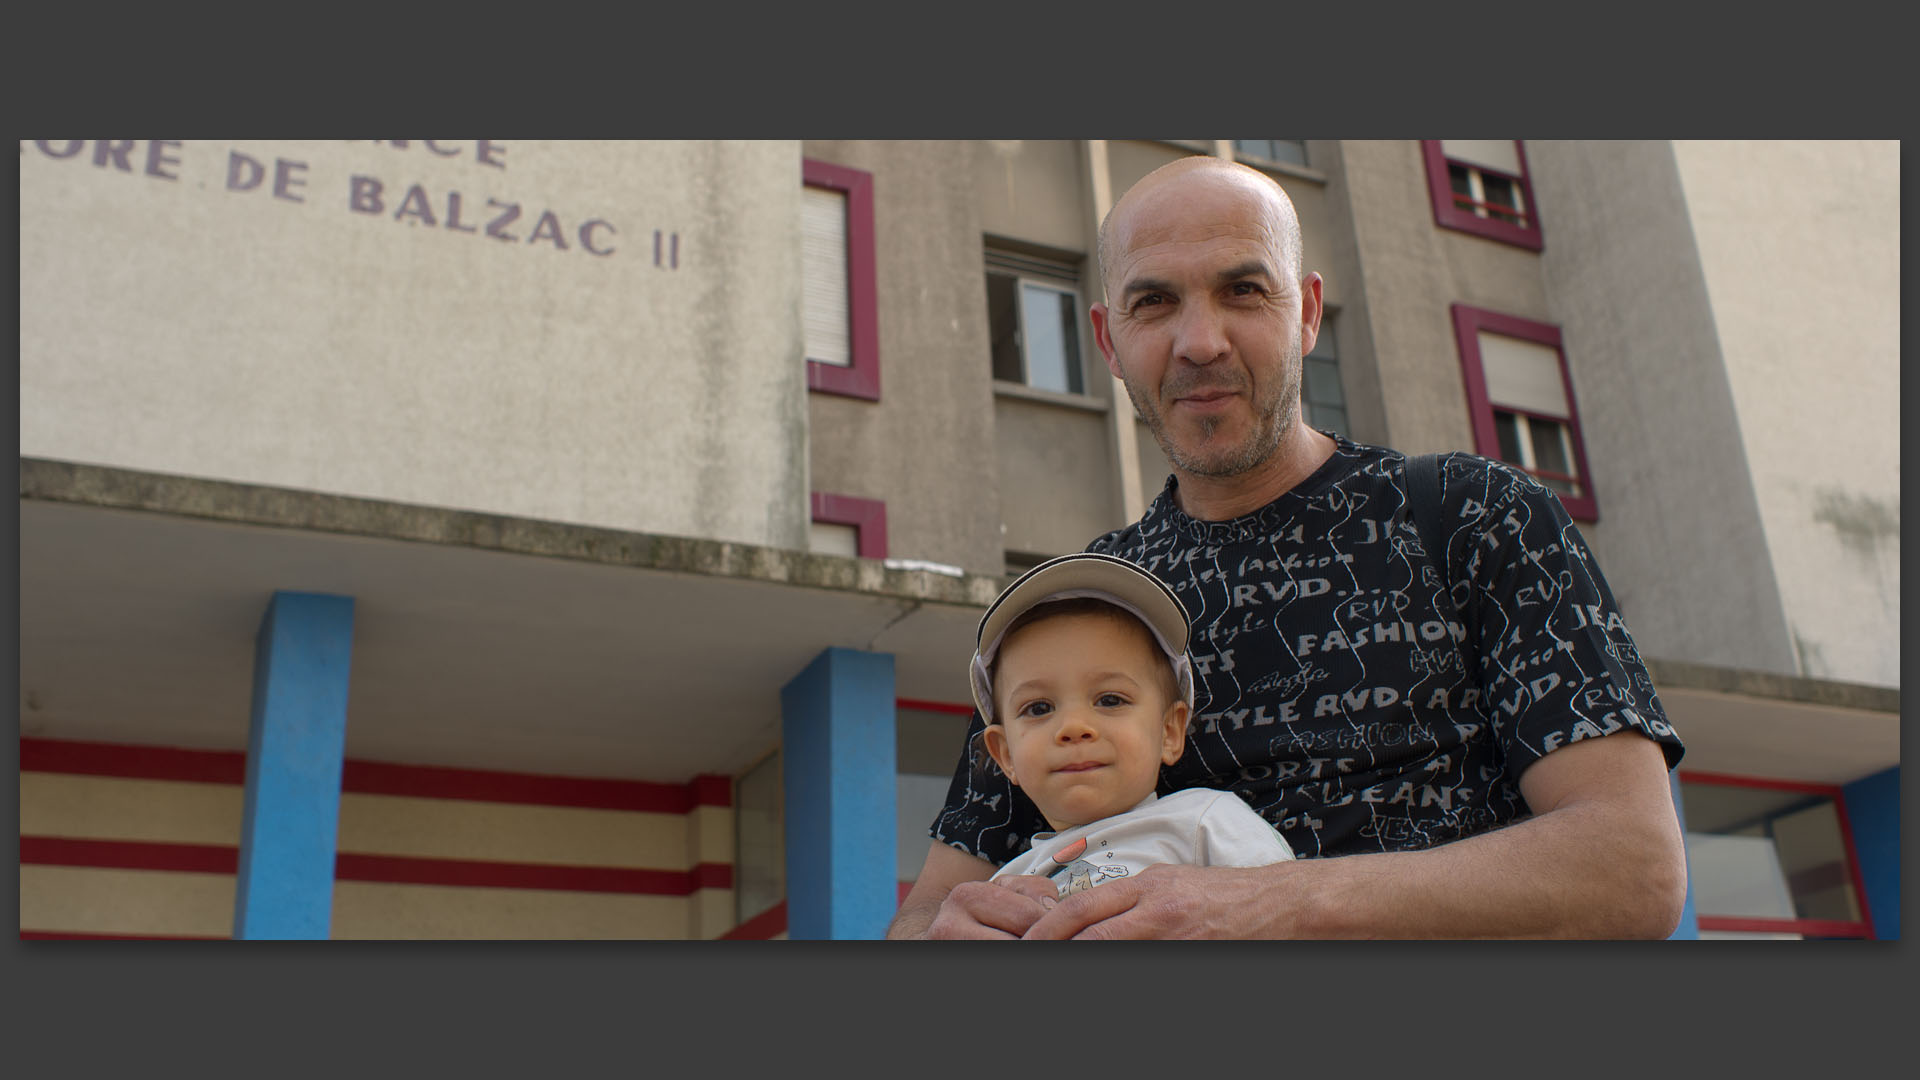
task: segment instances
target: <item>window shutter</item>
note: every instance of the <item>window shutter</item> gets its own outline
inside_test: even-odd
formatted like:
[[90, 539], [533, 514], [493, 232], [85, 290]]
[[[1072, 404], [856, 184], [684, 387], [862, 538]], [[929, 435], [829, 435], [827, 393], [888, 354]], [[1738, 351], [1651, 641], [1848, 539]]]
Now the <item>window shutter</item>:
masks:
[[849, 297], [847, 257], [846, 199], [843, 192], [804, 186], [802, 205], [802, 268], [806, 359], [839, 366], [851, 366]]
[[1522, 176], [1516, 143], [1512, 140], [1441, 140], [1442, 152], [1447, 159], [1493, 170], [1516, 177]]
[[1482, 331], [1478, 335], [1481, 363], [1488, 400], [1493, 403], [1547, 416], [1566, 418], [1571, 417], [1558, 351], [1550, 346]]

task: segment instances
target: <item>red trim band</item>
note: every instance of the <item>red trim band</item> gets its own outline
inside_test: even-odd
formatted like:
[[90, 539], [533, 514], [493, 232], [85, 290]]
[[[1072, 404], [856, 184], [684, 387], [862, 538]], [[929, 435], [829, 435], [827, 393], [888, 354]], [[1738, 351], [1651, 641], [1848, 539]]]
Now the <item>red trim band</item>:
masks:
[[[368, 854], [338, 853], [335, 864], [335, 881], [552, 890], [650, 895], [687, 896], [701, 888], [732, 888], [734, 868], [729, 864], [703, 863], [688, 871], [563, 865]], [[20, 864], [37, 865], [236, 874], [239, 850], [233, 846], [32, 836], [20, 837]]]
[[1769, 790], [1785, 791], [1828, 796], [1838, 800], [1843, 792], [1839, 786], [1805, 781], [1787, 780], [1689, 770], [1679, 770], [1677, 774], [1680, 782]]
[[1697, 922], [1699, 929], [1728, 932], [1794, 933], [1812, 937], [1849, 938], [1870, 938], [1870, 930], [1866, 923], [1823, 920], [1786, 919], [1698, 915]]
[[975, 711], [972, 705], [957, 703], [940, 702], [920, 699], [896, 698], [896, 708], [967, 716], [971, 716]]
[[[732, 780], [721, 776], [701, 776], [684, 785], [346, 760], [343, 766], [342, 792], [566, 807], [685, 814], [697, 806], [732, 806]], [[215, 751], [32, 738], [20, 739], [20, 771], [244, 785], [245, 752]]]

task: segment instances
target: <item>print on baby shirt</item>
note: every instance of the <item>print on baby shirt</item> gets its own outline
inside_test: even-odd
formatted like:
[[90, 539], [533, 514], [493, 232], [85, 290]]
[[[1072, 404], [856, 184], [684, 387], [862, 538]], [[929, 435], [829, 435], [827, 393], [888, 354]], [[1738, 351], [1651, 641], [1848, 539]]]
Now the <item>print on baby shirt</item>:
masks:
[[[1127, 865], [1112, 862], [1100, 863], [1090, 862], [1081, 856], [1087, 854], [1088, 838], [1082, 837], [1073, 843], [1049, 856], [1055, 868], [1043, 875], [1055, 884], [1061, 896], [1085, 890], [1109, 877], [1127, 876], [1129, 872]], [[1098, 845], [1104, 849], [1110, 844], [1102, 839]], [[1111, 853], [1095, 851], [1095, 856]]]
[[[1300, 857], [1423, 848], [1487, 830], [1529, 813], [1516, 781], [1528, 765], [1561, 746], [1630, 729], [1662, 743], [1671, 768], [1682, 751], [1605, 582], [1558, 499], [1540, 484], [1503, 464], [1467, 454], [1448, 454], [1441, 463], [1445, 551], [1427, 554], [1406, 503], [1403, 454], [1336, 438], [1336, 451], [1314, 475], [1264, 508], [1231, 522], [1198, 522], [1177, 509], [1173, 478], [1139, 523], [1096, 540], [1088, 549], [1137, 561], [1172, 587], [1190, 613], [1197, 700], [1184, 755], [1162, 775], [1161, 793], [1197, 786], [1233, 790], [1275, 826]], [[979, 747], [977, 716], [933, 837], [999, 864], [1016, 855], [1046, 824]]]

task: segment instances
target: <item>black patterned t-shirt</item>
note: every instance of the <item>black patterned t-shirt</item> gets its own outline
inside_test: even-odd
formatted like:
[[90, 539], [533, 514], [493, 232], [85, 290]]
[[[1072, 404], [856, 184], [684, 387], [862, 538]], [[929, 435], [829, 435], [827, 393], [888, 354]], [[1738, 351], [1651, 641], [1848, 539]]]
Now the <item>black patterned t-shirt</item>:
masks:
[[[1196, 786], [1235, 791], [1277, 828], [1300, 857], [1421, 849], [1492, 828], [1529, 814], [1516, 782], [1528, 765], [1561, 746], [1629, 729], [1661, 742], [1671, 768], [1682, 752], [1600, 571], [1556, 496], [1516, 469], [1469, 454], [1451, 454], [1441, 462], [1446, 576], [1425, 552], [1407, 502], [1403, 454], [1337, 438], [1333, 457], [1301, 484], [1252, 514], [1226, 522], [1198, 522], [1178, 509], [1173, 477], [1139, 523], [1097, 539], [1087, 550], [1133, 559], [1173, 587], [1190, 614], [1197, 705], [1182, 758], [1162, 771], [1160, 794]], [[1045, 820], [984, 753], [976, 714], [944, 808], [931, 829], [934, 838], [999, 864], [1020, 853]]]

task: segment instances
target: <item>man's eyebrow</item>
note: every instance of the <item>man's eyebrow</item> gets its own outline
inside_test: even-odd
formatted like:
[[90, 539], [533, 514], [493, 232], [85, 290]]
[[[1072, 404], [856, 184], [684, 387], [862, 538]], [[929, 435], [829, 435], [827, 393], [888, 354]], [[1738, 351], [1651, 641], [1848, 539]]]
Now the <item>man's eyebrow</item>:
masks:
[[1126, 283], [1121, 294], [1123, 301], [1143, 292], [1168, 292], [1173, 290], [1170, 283], [1162, 279], [1148, 277], [1134, 279]]
[[1274, 272], [1264, 260], [1255, 259], [1238, 264], [1223, 271], [1217, 276], [1217, 280], [1223, 284], [1251, 277], [1260, 277], [1271, 281], [1276, 279]]

